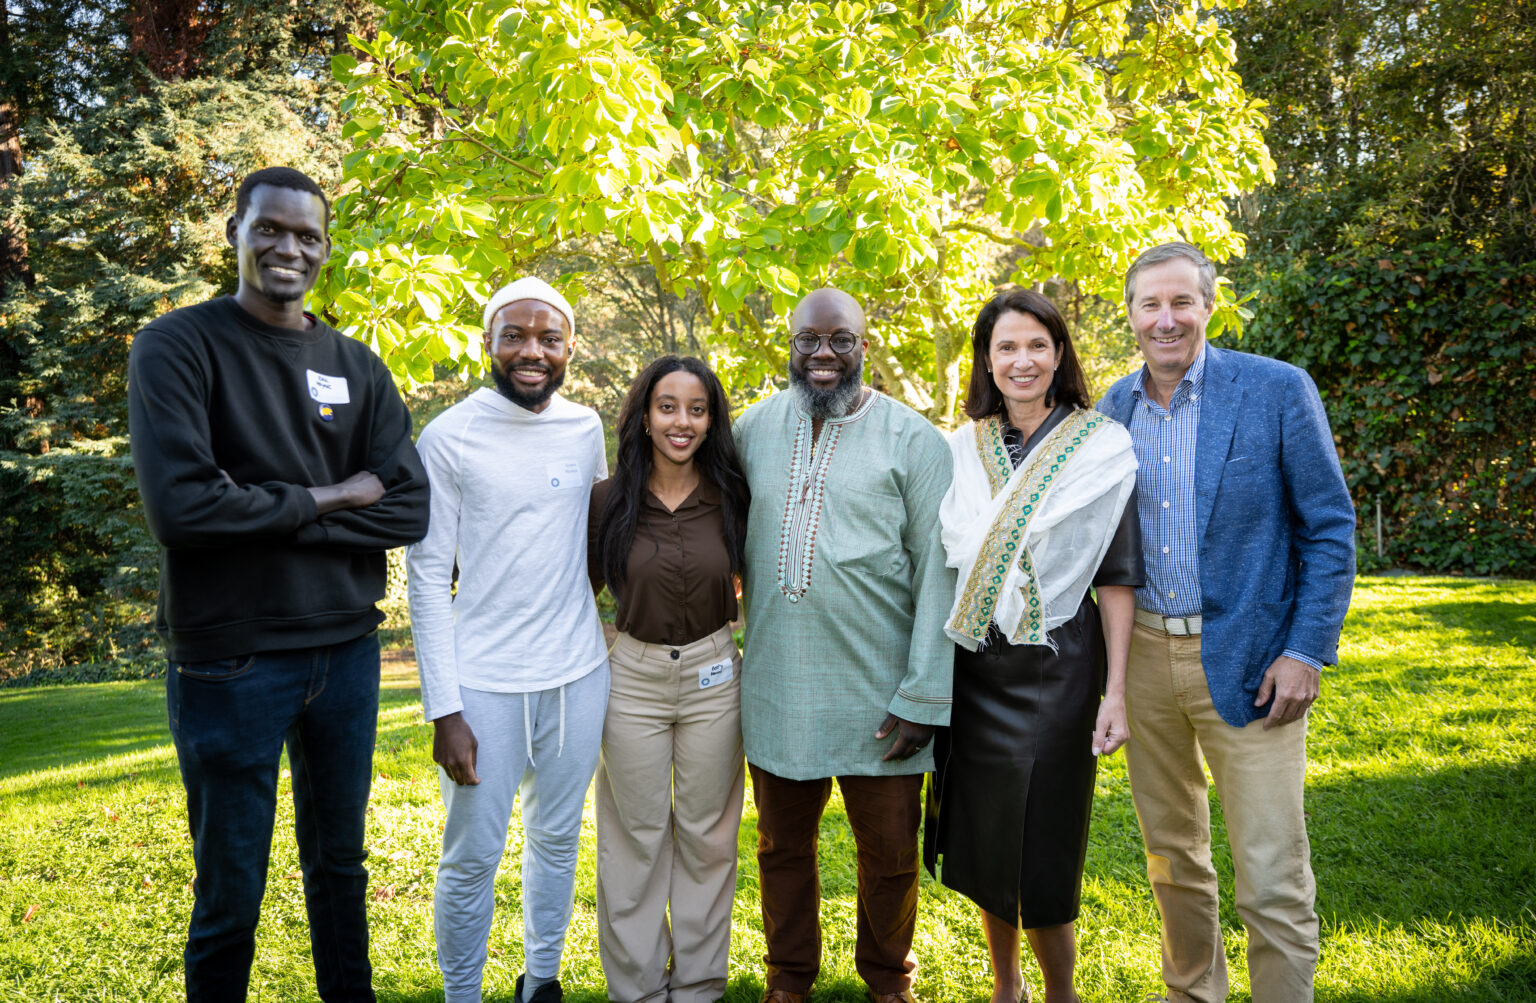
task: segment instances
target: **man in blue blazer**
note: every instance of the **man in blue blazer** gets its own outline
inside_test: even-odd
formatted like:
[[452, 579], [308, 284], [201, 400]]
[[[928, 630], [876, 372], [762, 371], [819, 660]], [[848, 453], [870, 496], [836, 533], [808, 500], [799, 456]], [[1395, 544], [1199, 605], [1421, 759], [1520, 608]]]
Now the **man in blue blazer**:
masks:
[[1333, 663], [1353, 584], [1355, 516], [1318, 392], [1305, 371], [1280, 361], [1209, 346], [1204, 338], [1215, 297], [1215, 268], [1193, 244], [1169, 243], [1144, 252], [1127, 273], [1125, 305], [1146, 365], [1115, 384], [1098, 408], [1130, 429], [1138, 458], [1137, 493], [1147, 584], [1139, 590], [1127, 681], [1128, 770], [1148, 856], [1148, 874], [1163, 923], [1163, 974], [1169, 1002], [1225, 1000], [1228, 987], [1210, 842], [1209, 805], [1202, 753], [1218, 790], [1234, 859], [1236, 907], [1247, 929], [1250, 982], [1255, 1003], [1311, 1001], [1319, 930], [1303, 809], [1306, 711], [1319, 694], [1322, 667]]

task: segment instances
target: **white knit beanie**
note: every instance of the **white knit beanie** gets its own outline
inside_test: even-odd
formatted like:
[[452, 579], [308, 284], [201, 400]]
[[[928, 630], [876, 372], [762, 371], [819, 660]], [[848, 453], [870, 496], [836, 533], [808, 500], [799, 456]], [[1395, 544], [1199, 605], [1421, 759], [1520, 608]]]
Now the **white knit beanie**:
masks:
[[570, 335], [574, 335], [575, 327], [573, 310], [568, 301], [556, 290], [543, 280], [532, 276], [525, 276], [507, 284], [493, 294], [484, 307], [482, 325], [484, 330], [489, 330], [491, 321], [497, 311], [509, 303], [521, 300], [535, 300], [553, 307], [561, 313], [567, 321]]

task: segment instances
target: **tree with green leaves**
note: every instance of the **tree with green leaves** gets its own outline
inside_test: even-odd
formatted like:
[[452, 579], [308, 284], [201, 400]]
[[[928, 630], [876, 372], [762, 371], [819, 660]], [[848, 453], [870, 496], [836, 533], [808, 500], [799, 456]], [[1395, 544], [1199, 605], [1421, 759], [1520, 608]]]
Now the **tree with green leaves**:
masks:
[[1526, 0], [1486, 0], [1430, 5], [1392, 0], [1278, 0], [1223, 14], [1243, 53], [1243, 76], [1252, 92], [1271, 101], [1268, 137], [1278, 165], [1275, 181], [1242, 200], [1241, 220], [1250, 234], [1250, 254], [1230, 272], [1237, 287], [1254, 294], [1255, 317], [1241, 345], [1307, 367], [1323, 393], [1362, 524], [1361, 564], [1376, 565], [1376, 515], [1381, 515], [1385, 562], [1483, 574], [1536, 571], [1536, 250], [1536, 8]]
[[[137, 657], [154, 664], [147, 620], [154, 601], [155, 553], [141, 523], [126, 446], [125, 368], [131, 338], [150, 318], [234, 288], [235, 266], [223, 234], [238, 182], [247, 171], [274, 163], [294, 165], [333, 180], [340, 161], [339, 87], [327, 72], [330, 57], [370, 30], [371, 5], [360, 0], [313, 0], [282, 6], [239, 0], [208, 6], [172, 0], [84, 0], [69, 4], [11, 0], [1, 20], [0, 61], [0, 326], [4, 332], [0, 369], [0, 556], [10, 575], [0, 601], [0, 679], [35, 668]], [[4, 176], [5, 150], [25, 152], [24, 174]], [[17, 131], [4, 135], [6, 108], [16, 109]]]
[[[1149, 20], [1132, 25], [1132, 3], [981, 2], [626, 2], [603, 5], [585, 0], [395, 0], [374, 37], [334, 60], [352, 141], [334, 235], [340, 251], [318, 292], [340, 323], [370, 343], [400, 375], [424, 383], [441, 364], [479, 370], [477, 302], [511, 274], [539, 270], [579, 297], [589, 281], [579, 262], [647, 266], [662, 292], [693, 301], [722, 374], [738, 388], [762, 385], [781, 370], [788, 348], [775, 323], [805, 289], [832, 282], [869, 304], [872, 326], [871, 365], [887, 390], [945, 424], [957, 413], [970, 320], [992, 291], [1005, 251], [1012, 282], [1069, 281], [1115, 301], [1126, 265], [1142, 247], [1181, 232], [1221, 258], [1242, 251], [1224, 201], [1271, 176], [1260, 104], [1248, 98], [1234, 69], [1235, 47], [1204, 4], [1156, 5]], [[1232, 299], [1224, 294], [1217, 324], [1238, 320]]]

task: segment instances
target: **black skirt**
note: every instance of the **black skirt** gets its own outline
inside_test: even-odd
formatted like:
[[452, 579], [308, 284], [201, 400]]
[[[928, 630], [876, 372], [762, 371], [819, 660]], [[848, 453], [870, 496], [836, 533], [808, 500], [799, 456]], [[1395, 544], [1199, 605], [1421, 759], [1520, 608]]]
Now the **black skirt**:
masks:
[[1073, 619], [1050, 632], [1056, 652], [1043, 645], [1013, 646], [994, 631], [980, 652], [956, 648], [951, 726], [936, 733], [934, 785], [930, 788], [924, 842], [925, 865], [943, 884], [966, 895], [985, 911], [1027, 929], [1060, 925], [1077, 919], [1097, 761], [1091, 751], [1091, 740], [1106, 672], [1105, 646], [1097, 608], [1086, 596]]

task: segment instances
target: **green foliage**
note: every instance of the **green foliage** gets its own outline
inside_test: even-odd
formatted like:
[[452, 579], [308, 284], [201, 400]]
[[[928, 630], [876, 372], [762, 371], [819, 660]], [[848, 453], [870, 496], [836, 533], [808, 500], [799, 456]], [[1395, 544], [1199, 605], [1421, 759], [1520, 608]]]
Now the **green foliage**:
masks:
[[[0, 105], [9, 96], [21, 102], [26, 173], [0, 188], [0, 227], [26, 235], [33, 284], [12, 283], [0, 291], [0, 448], [35, 457], [7, 455], [3, 490], [33, 514], [34, 527], [0, 541], [0, 562], [19, 571], [18, 585], [1, 596], [7, 657], [0, 676], [83, 661], [77, 674], [142, 673], [138, 641], [153, 600], [153, 568], [138, 551], [144, 540], [131, 473], [115, 441], [126, 434], [126, 362], [133, 335], [148, 321], [169, 310], [234, 290], [236, 264], [224, 238], [237, 184], [245, 172], [275, 163], [295, 166], [331, 185], [341, 156], [337, 85], [327, 73], [329, 57], [347, 47], [346, 35], [366, 29], [369, 7], [354, 0], [316, 0], [278, 5], [241, 0], [198, 11], [162, 2], [51, 4], [21, 0], [13, 44], [25, 59], [0, 68]], [[140, 568], [144, 576], [120, 587], [92, 583], [98, 565]], [[53, 559], [39, 545], [54, 528], [67, 543]], [[33, 600], [40, 602], [36, 623], [22, 622]], [[51, 513], [33, 502], [44, 497], [60, 507]], [[99, 661], [117, 658], [117, 670]]]
[[[1323, 1003], [1528, 1003], [1536, 999], [1536, 757], [1536, 711], [1528, 697], [1536, 679], [1536, 582], [1361, 578], [1342, 639], [1340, 666], [1325, 673], [1322, 696], [1310, 714], [1307, 807], [1323, 940], [1315, 997]], [[181, 942], [191, 904], [192, 862], [181, 789], [166, 729], [163, 687], [153, 682], [0, 691], [0, 1000], [167, 1001], [182, 999]], [[442, 996], [432, 948], [432, 894], [443, 817], [429, 727], [421, 722], [413, 672], [387, 661], [366, 840], [370, 853], [370, 926], [376, 990], [382, 1003], [422, 1003]], [[1160, 990], [1158, 922], [1121, 754], [1100, 762], [1086, 870], [1076, 987], [1085, 1003], [1136, 1000]], [[317, 999], [293, 838], [289, 779], [282, 779], [251, 999], [307, 1001]], [[976, 908], [924, 877], [918, 907], [916, 996], [939, 1003], [987, 999], [991, 982]], [[866, 998], [853, 965], [856, 873], [850, 829], [835, 795], [820, 831], [824, 965], [815, 998], [824, 1003], [858, 1003]], [[755, 1003], [761, 994], [763, 952], [755, 855], [756, 817], [749, 791], [740, 835], [727, 1003]], [[590, 806], [584, 823], [573, 919], [560, 978], [571, 1003], [606, 1001], [598, 958], [593, 890], [593, 820]], [[522, 964], [519, 858], [523, 829], [514, 815], [508, 854], [496, 878], [496, 910], [487, 969], [487, 999], [507, 999]], [[1243, 925], [1232, 901], [1233, 873], [1219, 814], [1213, 812], [1213, 861], [1225, 891], [1220, 915], [1235, 1003], [1249, 999]], [[1037, 968], [1025, 961], [1035, 999], [1043, 995]]]
[[[1002, 249], [1019, 248], [1013, 281], [1071, 280], [1112, 299], [1128, 261], [1143, 247], [1180, 230], [1222, 256], [1242, 249], [1222, 199], [1267, 179], [1272, 165], [1259, 133], [1264, 118], [1234, 72], [1231, 38], [1195, 7], [1161, 8], [1152, 22], [1132, 30], [1129, 1], [1065, 7], [1043, 0], [1021, 3], [672, 3], [599, 6], [585, 0], [397, 1], [373, 41], [353, 39], [363, 56], [338, 55], [333, 71], [347, 86], [349, 194], [340, 201], [334, 237], [342, 250], [319, 289], [333, 314], [410, 381], [427, 382], [439, 363], [480, 370], [478, 301], [514, 273], [544, 268], [574, 297], [587, 287], [577, 260], [648, 265], [662, 292], [694, 301], [717, 367], [736, 388], [761, 387], [785, 362], [784, 338], [772, 326], [805, 290], [833, 281], [871, 305], [873, 335], [870, 361], [886, 389], [946, 424], [955, 416], [968, 324], [991, 290]], [[1222, 323], [1238, 319], [1224, 298]]]
[[79, 122], [52, 126], [40, 139], [33, 171], [27, 175], [19, 218], [31, 238], [37, 284], [5, 301], [9, 327], [25, 362], [12, 392], [16, 398], [40, 401], [38, 408], [12, 408], [1, 425], [18, 449], [33, 451], [47, 443], [121, 435], [126, 431], [126, 361], [133, 334], [148, 321], [170, 309], [207, 299], [234, 286], [234, 261], [223, 236], [236, 185], [244, 172], [270, 162], [293, 163], [315, 170], [325, 166], [312, 156], [304, 124], [281, 100], [262, 92], [259, 84], [195, 80], [151, 83], [142, 94], [127, 88], [104, 95], [111, 100]]
[[54, 450], [40, 457], [0, 452], [0, 522], [6, 542], [7, 584], [0, 597], [0, 685], [142, 677], [162, 672], [163, 660], [148, 619], [154, 605], [158, 552], [143, 522], [130, 461], [110, 451], [127, 445], [116, 439], [89, 451]]
[[1306, 368], [1320, 386], [1361, 521], [1360, 552], [1374, 557], [1374, 511], [1379, 499], [1385, 516], [1388, 559], [1393, 563], [1482, 574], [1536, 570], [1536, 272], [1536, 267], [1499, 261], [1452, 245], [1435, 243], [1401, 249], [1384, 258], [1373, 247], [1317, 259], [1299, 259], [1259, 278], [1263, 292], [1242, 347], [1284, 358]]
[[1528, 262], [1536, 257], [1536, 62], [1536, 12], [1526, 0], [1480, 0], [1451, 4], [1387, 4], [1357, 0], [1276, 0], [1223, 13], [1242, 54], [1242, 76], [1249, 90], [1268, 101], [1270, 146], [1277, 162], [1276, 181], [1244, 201], [1253, 252], [1332, 251], [1373, 242], [1383, 249], [1444, 239], [1497, 258]]
[[1269, 141], [1277, 162], [1276, 181], [1239, 201], [1250, 236], [1249, 255], [1232, 273], [1236, 284], [1255, 294], [1255, 317], [1241, 345], [1308, 367], [1325, 397], [1362, 522], [1361, 558], [1375, 560], [1375, 501], [1381, 500], [1388, 562], [1481, 573], [1536, 569], [1536, 491], [1533, 456], [1536, 316], [1532, 309], [1536, 251], [1536, 15], [1524, 0], [1492, 0], [1419, 6], [1342, 0], [1279, 0], [1223, 13], [1241, 50], [1244, 82], [1270, 105]]

